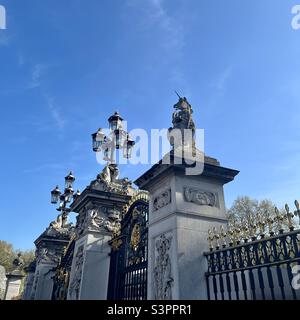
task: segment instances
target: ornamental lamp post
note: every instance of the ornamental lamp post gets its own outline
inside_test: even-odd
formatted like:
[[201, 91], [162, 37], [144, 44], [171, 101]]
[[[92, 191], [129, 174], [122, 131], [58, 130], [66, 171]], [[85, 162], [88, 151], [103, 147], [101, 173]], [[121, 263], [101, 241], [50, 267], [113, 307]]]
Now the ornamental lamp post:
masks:
[[127, 139], [124, 146], [123, 153], [124, 158], [128, 159], [131, 158], [133, 148], [135, 144], [135, 143], [132, 139], [131, 140], [129, 136], [127, 136]]
[[115, 112], [114, 115], [111, 116], [108, 120], [111, 132], [112, 131], [118, 130], [122, 129], [122, 123], [124, 119], [120, 116], [118, 112]]
[[93, 147], [93, 151], [96, 152], [100, 149], [104, 141], [105, 135], [100, 127], [96, 133], [92, 134]]
[[76, 178], [74, 177], [72, 172], [70, 172], [65, 178], [65, 188], [67, 189], [72, 188], [74, 181], [75, 183]]
[[57, 204], [59, 200], [61, 193], [61, 191], [60, 191], [58, 186], [56, 186], [56, 188], [51, 191], [51, 203], [53, 204]]
[[62, 227], [65, 227], [67, 222], [68, 215], [71, 210], [71, 209], [67, 207], [67, 204], [71, 202], [73, 198], [73, 201], [77, 196], [81, 195], [79, 189], [75, 194], [73, 188], [73, 183], [74, 183], [76, 179], [72, 172], [70, 172], [65, 178], [65, 186], [64, 193], [62, 194], [57, 185], [56, 188], [51, 191], [51, 203], [54, 204], [59, 204], [58, 208], [56, 210], [61, 212], [62, 218], [63, 224], [62, 222]]
[[123, 119], [117, 111], [108, 119], [110, 131], [108, 135], [105, 135], [101, 128], [96, 133], [92, 134], [92, 144], [94, 152], [99, 152], [103, 151], [103, 160], [111, 164], [115, 164], [115, 150], [123, 149], [123, 156], [128, 159], [131, 157], [133, 146], [134, 148], [135, 143], [130, 137], [128, 133], [123, 129]]

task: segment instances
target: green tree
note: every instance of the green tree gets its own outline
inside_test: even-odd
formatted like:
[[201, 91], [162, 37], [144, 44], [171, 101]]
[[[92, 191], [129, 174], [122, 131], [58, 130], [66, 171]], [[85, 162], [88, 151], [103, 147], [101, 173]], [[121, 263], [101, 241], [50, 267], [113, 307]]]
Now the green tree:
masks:
[[[276, 220], [276, 216], [275, 205], [271, 200], [266, 199], [259, 201], [251, 198], [247, 196], [241, 196], [236, 199], [231, 207], [227, 212], [229, 223], [236, 225], [242, 225], [247, 224], [249, 227], [252, 223], [258, 226], [259, 222], [264, 222], [267, 229], [269, 228], [268, 221], [273, 221], [272, 226], [273, 231], [278, 231], [278, 224]], [[279, 211], [281, 215], [285, 216], [286, 214], [285, 209], [280, 209]], [[283, 226], [286, 230], [288, 224], [285, 219], [283, 222]]]
[[24, 261], [24, 268], [28, 267], [32, 261], [33, 262], [35, 259], [35, 252], [32, 248], [32, 250], [21, 251], [17, 251], [21, 253], [23, 261]]
[[0, 240], [0, 265], [4, 266], [4, 267], [6, 271], [7, 272], [11, 271], [13, 268], [12, 262], [14, 258], [14, 252], [13, 245], [4, 241]]
[[8, 243], [5, 241], [0, 240], [0, 265], [4, 266], [6, 270], [6, 272], [10, 272], [16, 268], [13, 265], [13, 261], [16, 257], [18, 253], [21, 253], [24, 264], [23, 268], [27, 267], [35, 258], [35, 254], [34, 250], [29, 250], [23, 251], [14, 249], [12, 244]]

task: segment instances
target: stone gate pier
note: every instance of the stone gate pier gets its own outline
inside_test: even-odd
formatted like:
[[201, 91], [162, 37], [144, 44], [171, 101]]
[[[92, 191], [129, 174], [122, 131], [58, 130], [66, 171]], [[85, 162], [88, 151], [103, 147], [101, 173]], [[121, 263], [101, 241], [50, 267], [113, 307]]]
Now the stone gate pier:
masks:
[[207, 268], [206, 260], [203, 254], [207, 249], [208, 229], [228, 224], [225, 212], [225, 206], [223, 186], [234, 179], [238, 171], [222, 167], [217, 160], [205, 156], [204, 169], [202, 175], [186, 175], [186, 164], [172, 164], [168, 165], [160, 163], [154, 166], [134, 182], [141, 188], [148, 191], [150, 196], [149, 217], [149, 239], [148, 284], [148, 299], [162, 300], [185, 299], [207, 299], [205, 276]]

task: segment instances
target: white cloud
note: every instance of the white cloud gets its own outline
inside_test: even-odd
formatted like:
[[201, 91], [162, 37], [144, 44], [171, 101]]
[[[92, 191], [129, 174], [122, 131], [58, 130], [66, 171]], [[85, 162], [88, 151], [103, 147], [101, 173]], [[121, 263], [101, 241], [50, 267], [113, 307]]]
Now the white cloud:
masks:
[[63, 118], [57, 106], [55, 105], [54, 100], [53, 98], [46, 96], [47, 106], [54, 121], [56, 125], [59, 129], [63, 129], [65, 126], [66, 121]]
[[25, 59], [22, 53], [19, 53], [17, 56], [18, 65], [21, 67], [24, 65], [25, 65]]
[[41, 84], [41, 78], [44, 73], [46, 69], [46, 66], [38, 63], [39, 64], [35, 64], [32, 70], [31, 74], [31, 78], [30, 82], [28, 86], [29, 89], [32, 89], [40, 86]]
[[223, 71], [218, 77], [217, 81], [216, 82], [216, 88], [220, 91], [224, 91], [226, 86], [227, 81], [230, 77], [232, 74], [232, 67], [230, 66], [223, 70]]

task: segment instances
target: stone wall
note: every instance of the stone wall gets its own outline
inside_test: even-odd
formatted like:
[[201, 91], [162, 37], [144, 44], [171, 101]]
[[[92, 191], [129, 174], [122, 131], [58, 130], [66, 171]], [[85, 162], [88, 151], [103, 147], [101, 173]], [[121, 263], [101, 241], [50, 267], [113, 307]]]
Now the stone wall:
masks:
[[6, 289], [6, 284], [7, 280], [6, 276], [6, 272], [4, 267], [0, 265], [0, 300], [4, 300], [5, 293]]

